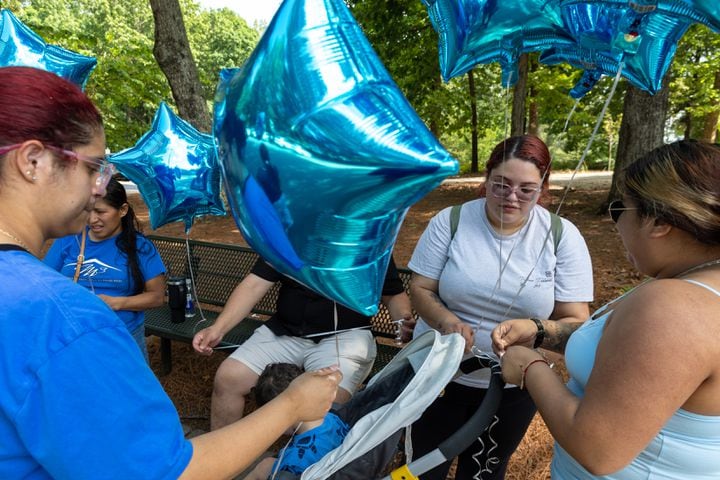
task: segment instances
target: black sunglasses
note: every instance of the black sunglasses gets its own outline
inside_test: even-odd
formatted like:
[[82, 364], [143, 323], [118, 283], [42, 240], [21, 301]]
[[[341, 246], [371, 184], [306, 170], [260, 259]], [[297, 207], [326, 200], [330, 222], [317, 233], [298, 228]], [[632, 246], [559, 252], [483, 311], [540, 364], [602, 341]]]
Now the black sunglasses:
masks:
[[608, 207], [608, 212], [613, 222], [617, 223], [622, 213], [627, 210], [637, 210], [637, 207], [625, 207], [624, 203], [620, 200], [615, 200], [610, 203]]

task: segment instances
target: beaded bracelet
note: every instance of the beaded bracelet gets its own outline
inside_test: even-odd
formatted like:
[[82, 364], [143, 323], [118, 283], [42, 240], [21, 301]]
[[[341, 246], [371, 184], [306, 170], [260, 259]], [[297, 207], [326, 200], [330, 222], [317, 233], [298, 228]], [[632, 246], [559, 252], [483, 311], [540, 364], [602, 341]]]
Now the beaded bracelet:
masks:
[[536, 324], [538, 330], [537, 331], [533, 348], [538, 348], [543, 343], [545, 335], [545, 330], [541, 320], [534, 317], [529, 318]]
[[519, 386], [520, 390], [523, 390], [525, 385], [525, 380], [526, 374], [528, 370], [533, 364], [541, 362], [546, 364], [548, 367], [552, 368], [552, 367], [548, 361], [543, 358], [541, 358], [533, 360], [526, 365], [522, 372], [521, 381]]

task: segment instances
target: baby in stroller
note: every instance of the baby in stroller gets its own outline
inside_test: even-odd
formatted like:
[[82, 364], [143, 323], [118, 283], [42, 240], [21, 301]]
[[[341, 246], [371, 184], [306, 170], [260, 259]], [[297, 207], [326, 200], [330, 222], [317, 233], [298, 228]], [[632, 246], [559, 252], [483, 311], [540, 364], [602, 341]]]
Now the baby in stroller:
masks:
[[[265, 480], [273, 477], [276, 472], [290, 472], [296, 475], [301, 475], [306, 468], [318, 461], [326, 454], [340, 445], [347, 434], [350, 427], [337, 415], [331, 411], [322, 418], [314, 421], [300, 423], [292, 431], [286, 432], [293, 435], [288, 445], [279, 452], [278, 458], [269, 457], [260, 462], [245, 479], [250, 480]], [[288, 363], [274, 363], [266, 366], [253, 390], [257, 407], [261, 407], [285, 390], [294, 379], [303, 373], [303, 369], [296, 365]]]
[[[269, 476], [275, 480], [353, 480], [414, 478], [455, 456], [466, 448], [475, 437], [487, 427], [502, 396], [503, 384], [498, 365], [494, 362], [486, 363], [479, 355], [462, 362], [465, 340], [458, 334], [442, 335], [431, 329], [406, 345], [385, 368], [370, 380], [365, 388], [359, 391], [345, 404], [335, 405], [331, 412], [351, 428], [342, 443], [310, 466], [300, 475], [285, 471], [271, 472]], [[475, 369], [488, 367], [493, 371], [491, 386], [482, 405], [470, 421], [431, 452], [389, 472], [388, 468], [394, 468], [399, 442], [406, 427], [418, 419], [427, 406], [435, 400], [449, 381], [461, 371], [467, 373]], [[275, 459], [270, 459], [264, 468], [269, 472]], [[264, 479], [269, 477], [246, 477]]]

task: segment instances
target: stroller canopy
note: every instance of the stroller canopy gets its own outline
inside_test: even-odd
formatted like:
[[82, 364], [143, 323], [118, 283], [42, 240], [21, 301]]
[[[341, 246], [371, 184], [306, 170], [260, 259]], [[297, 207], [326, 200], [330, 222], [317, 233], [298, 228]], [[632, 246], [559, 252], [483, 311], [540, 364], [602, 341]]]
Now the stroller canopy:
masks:
[[[400, 431], [417, 420], [428, 406], [436, 399], [446, 385], [457, 373], [463, 354], [465, 342], [460, 334], [442, 335], [431, 329], [415, 339], [402, 349], [389, 364], [371, 380], [365, 389], [355, 394], [351, 401], [337, 408], [336, 413], [347, 421], [351, 428], [343, 443], [305, 471], [302, 476], [302, 480], [337, 478], [352, 478], [352, 474], [332, 476], [345, 466], [389, 439], [397, 444]], [[364, 475], [355, 478], [373, 478], [373, 472], [365, 470]], [[376, 470], [381, 471], [387, 465], [376, 465]]]

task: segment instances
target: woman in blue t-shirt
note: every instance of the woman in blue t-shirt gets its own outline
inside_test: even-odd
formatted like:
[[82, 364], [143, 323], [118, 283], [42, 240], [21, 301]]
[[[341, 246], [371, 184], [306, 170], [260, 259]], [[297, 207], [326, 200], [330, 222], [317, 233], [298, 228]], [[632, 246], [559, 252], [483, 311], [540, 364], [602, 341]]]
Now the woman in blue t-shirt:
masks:
[[165, 283], [165, 267], [154, 245], [139, 231], [139, 223], [122, 184], [115, 179], [110, 179], [105, 196], [97, 200], [90, 214], [86, 231], [81, 234], [64, 237], [55, 241], [44, 258], [45, 263], [97, 294], [122, 320], [139, 346], [146, 360], [148, 359], [144, 330], [144, 310], [162, 305], [164, 301]]
[[323, 417], [330, 407], [342, 376], [335, 366], [302, 374], [277, 398], [240, 421], [212, 433], [186, 439], [174, 405], [145, 361], [118, 316], [98, 297], [37, 259], [47, 240], [82, 231], [97, 200], [102, 197], [114, 170], [104, 157], [106, 145], [101, 114], [79, 87], [55, 74], [34, 67], [0, 67], [0, 286], [0, 471], [1, 479], [32, 478], [36, 480], [102, 478], [161, 480], [235, 478], [260, 455], [291, 425]]

